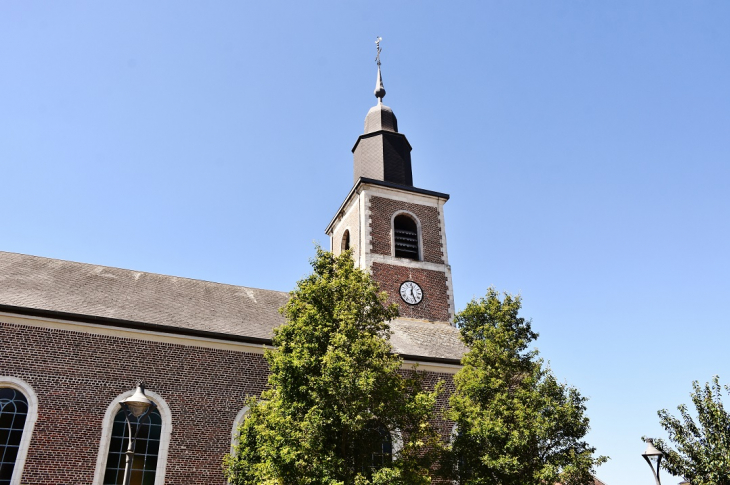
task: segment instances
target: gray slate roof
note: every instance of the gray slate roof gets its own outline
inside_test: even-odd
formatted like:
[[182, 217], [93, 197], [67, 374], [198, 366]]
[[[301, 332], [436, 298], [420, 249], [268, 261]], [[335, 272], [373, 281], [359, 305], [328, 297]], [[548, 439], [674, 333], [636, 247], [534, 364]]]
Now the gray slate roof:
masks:
[[[210, 334], [222, 338], [271, 340], [273, 328], [285, 322], [278, 310], [288, 300], [288, 293], [237, 286], [185, 278], [12, 253], [0, 252], [0, 305], [7, 311], [12, 307], [27, 311], [59, 313], [72, 315], [101, 323], [136, 322], [147, 328], [170, 332]], [[396, 320], [390, 324], [393, 331], [391, 341], [395, 351], [400, 354], [437, 359], [460, 359], [465, 349], [459, 338], [458, 330], [448, 325], [406, 320]]]

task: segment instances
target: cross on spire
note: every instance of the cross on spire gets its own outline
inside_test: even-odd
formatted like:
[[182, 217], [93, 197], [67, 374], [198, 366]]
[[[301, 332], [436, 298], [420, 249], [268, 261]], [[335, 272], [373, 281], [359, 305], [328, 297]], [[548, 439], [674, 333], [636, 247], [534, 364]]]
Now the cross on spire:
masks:
[[380, 44], [382, 37], [376, 37], [376, 41], [375, 41], [377, 53], [376, 56], [376, 63], [378, 67], [377, 77], [376, 82], [376, 87], [374, 93], [378, 99], [378, 103], [382, 105], [382, 99], [386, 93], [382, 80], [380, 55], [382, 50]]

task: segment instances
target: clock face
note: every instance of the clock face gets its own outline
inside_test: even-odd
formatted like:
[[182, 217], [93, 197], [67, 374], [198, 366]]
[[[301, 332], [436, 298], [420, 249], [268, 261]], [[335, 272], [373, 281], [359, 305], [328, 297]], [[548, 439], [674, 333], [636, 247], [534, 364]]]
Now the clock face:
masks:
[[408, 304], [415, 305], [421, 302], [423, 297], [423, 292], [421, 288], [417, 283], [410, 281], [406, 281], [401, 284], [400, 289], [400, 294], [402, 299]]

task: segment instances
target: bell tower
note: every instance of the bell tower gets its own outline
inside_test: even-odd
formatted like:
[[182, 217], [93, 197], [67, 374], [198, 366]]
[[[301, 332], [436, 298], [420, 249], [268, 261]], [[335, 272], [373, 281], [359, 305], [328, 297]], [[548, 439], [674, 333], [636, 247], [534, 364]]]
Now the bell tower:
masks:
[[397, 120], [391, 108], [384, 105], [382, 100], [385, 95], [380, 66], [380, 47], [378, 38], [377, 75], [375, 93], [377, 104], [369, 110], [365, 119], [364, 133], [357, 140], [352, 150], [354, 155], [354, 185], [325, 231], [330, 238], [331, 248], [335, 255], [351, 248], [357, 265], [369, 271], [389, 297], [389, 303], [397, 303], [400, 308], [400, 318], [452, 324], [454, 316], [454, 305], [451, 269], [448, 260], [443, 208], [450, 195], [414, 187], [411, 164], [411, 147], [405, 136], [398, 132]]

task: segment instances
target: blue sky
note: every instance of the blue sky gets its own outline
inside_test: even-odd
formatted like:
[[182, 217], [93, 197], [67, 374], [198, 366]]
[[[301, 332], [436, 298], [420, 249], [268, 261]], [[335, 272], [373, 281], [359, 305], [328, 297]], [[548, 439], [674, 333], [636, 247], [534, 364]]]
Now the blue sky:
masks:
[[589, 396], [590, 442], [612, 459], [597, 474], [610, 485], [652, 484], [640, 436], [663, 436], [655, 411], [688, 402], [692, 380], [708, 381], [716, 373], [729, 383], [727, 343], [730, 338], [729, 294], [730, 68], [730, 3], [717, 1], [618, 1], [330, 2], [3, 2], [0, 6], [0, 154], [2, 188], [0, 250], [17, 252], [270, 289], [289, 290], [307, 271], [315, 240], [327, 246], [323, 231], [352, 184], [352, 148], [374, 96], [374, 37], [383, 36], [383, 74], [387, 98], [413, 148], [414, 185], [451, 194], [446, 210], [448, 246], [458, 308], [490, 286], [524, 296], [524, 312], [541, 336], [536, 344], [557, 375]]

